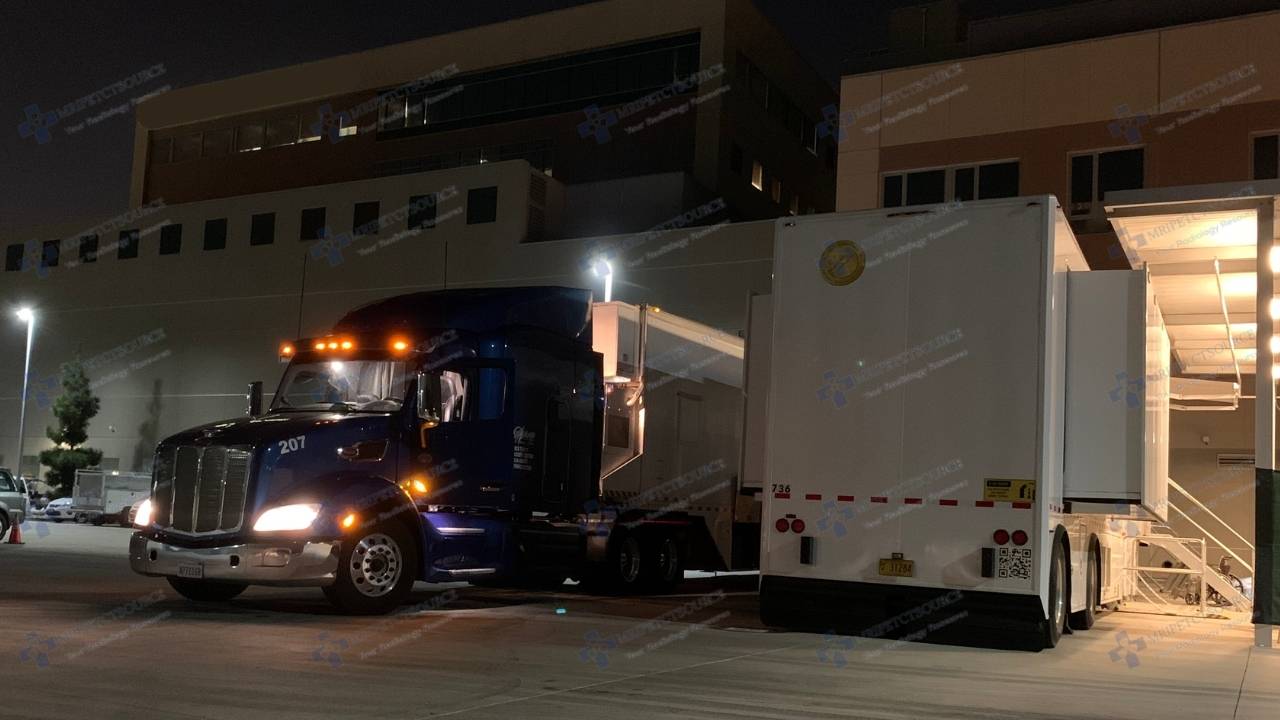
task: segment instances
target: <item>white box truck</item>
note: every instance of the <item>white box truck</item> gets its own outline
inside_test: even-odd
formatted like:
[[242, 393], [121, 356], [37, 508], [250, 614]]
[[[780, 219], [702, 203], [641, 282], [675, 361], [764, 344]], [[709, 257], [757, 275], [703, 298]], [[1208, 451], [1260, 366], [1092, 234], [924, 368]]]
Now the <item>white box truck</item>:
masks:
[[894, 636], [1034, 649], [1054, 646], [1063, 632], [1091, 627], [1097, 608], [1132, 595], [1137, 537], [1151, 519], [1164, 519], [1167, 468], [1169, 345], [1145, 271], [1090, 271], [1055, 197], [1046, 196], [781, 219], [778, 223], [773, 286], [761, 565], [761, 614], [768, 625], [869, 636]]

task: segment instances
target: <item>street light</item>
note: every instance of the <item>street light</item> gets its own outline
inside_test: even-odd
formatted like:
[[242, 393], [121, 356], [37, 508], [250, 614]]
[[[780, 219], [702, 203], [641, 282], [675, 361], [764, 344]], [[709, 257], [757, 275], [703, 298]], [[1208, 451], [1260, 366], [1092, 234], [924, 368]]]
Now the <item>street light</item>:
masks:
[[593, 265], [593, 271], [596, 276], [604, 278], [604, 302], [611, 302], [613, 279], [613, 270], [610, 262], [604, 259], [599, 259]]
[[35, 315], [32, 309], [28, 307], [23, 307], [16, 312], [17, 318], [27, 324], [27, 337], [22, 394], [20, 402], [20, 411], [18, 435], [17, 475], [20, 479], [22, 475], [23, 452], [25, 425], [25, 412], [27, 403], [30, 367], [35, 321]]

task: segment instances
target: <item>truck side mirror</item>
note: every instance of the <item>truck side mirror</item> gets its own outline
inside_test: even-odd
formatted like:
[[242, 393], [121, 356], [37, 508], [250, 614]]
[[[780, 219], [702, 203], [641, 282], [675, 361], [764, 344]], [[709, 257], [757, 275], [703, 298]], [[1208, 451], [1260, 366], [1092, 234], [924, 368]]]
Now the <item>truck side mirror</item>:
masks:
[[250, 417], [256, 417], [262, 414], [263, 389], [263, 385], [262, 381], [252, 381], [248, 386], [247, 400], [248, 406], [247, 410]]
[[439, 425], [441, 418], [441, 403], [440, 380], [439, 376], [431, 373], [420, 372], [417, 376], [417, 415], [424, 429], [434, 428]]

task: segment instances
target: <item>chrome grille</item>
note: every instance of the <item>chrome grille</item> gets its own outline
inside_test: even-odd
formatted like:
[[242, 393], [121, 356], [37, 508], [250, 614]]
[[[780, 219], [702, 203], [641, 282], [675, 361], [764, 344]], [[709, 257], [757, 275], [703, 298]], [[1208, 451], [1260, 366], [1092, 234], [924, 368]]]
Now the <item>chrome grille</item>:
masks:
[[162, 451], [156, 459], [153, 492], [153, 516], [158, 524], [174, 531], [191, 534], [202, 534], [237, 531], [243, 521], [250, 467], [251, 449], [247, 446], [179, 446]]

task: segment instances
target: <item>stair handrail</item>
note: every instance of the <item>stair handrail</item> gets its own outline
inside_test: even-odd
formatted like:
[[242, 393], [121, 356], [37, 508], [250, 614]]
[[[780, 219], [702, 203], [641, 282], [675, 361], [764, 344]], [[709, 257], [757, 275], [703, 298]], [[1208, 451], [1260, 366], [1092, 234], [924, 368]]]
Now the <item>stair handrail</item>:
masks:
[[[1175, 489], [1224, 527], [1249, 548], [1251, 552], [1256, 552], [1256, 547], [1240, 534], [1236, 531], [1232, 527], [1196, 498], [1192, 494], [1171, 478], [1167, 478], [1169, 486]], [[1215, 539], [1217, 543], [1225, 548], [1226, 546]], [[1186, 518], [1186, 512], [1179, 511]]]
[[1211, 540], [1229, 555], [1233, 558], [1237, 560], [1250, 575], [1254, 575], [1254, 570], [1251, 564], [1242, 558], [1217, 538], [1178, 507], [1170, 503], [1169, 507], [1177, 512], [1181, 515], [1198, 530], [1203, 533], [1207, 539]]

